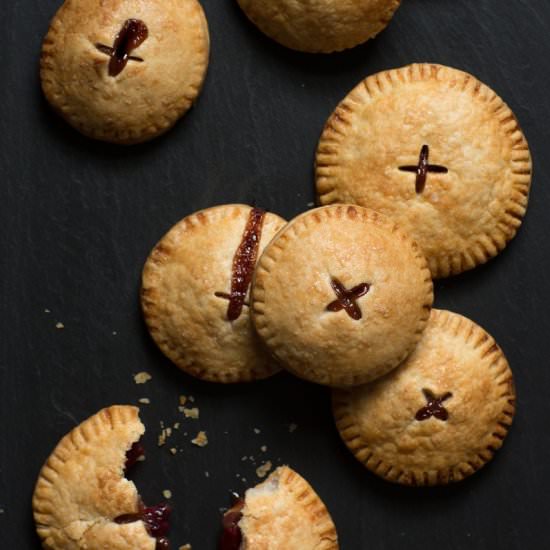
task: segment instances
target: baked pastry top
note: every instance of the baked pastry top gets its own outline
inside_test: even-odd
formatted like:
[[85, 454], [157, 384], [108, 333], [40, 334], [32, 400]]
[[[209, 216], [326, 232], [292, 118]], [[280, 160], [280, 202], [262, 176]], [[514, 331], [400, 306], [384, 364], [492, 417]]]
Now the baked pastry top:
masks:
[[67, 0], [54, 17], [43, 43], [41, 62], [41, 77], [43, 90], [52, 107], [74, 127], [89, 137], [122, 144], [136, 143], [148, 140], [165, 132], [188, 110], [199, 93], [206, 73], [209, 54], [209, 33], [203, 10], [197, 0]]
[[386, 376], [370, 384], [347, 391], [334, 391], [334, 414], [341, 437], [359, 461], [376, 474], [390, 481], [408, 485], [438, 485], [461, 480], [475, 472], [492, 458], [496, 450], [500, 448], [512, 422], [515, 410], [515, 392], [512, 374], [507, 361], [500, 348], [489, 334], [469, 319], [448, 311], [432, 310], [430, 321], [416, 349], [403, 364]]
[[315, 53], [328, 53], [353, 47], [372, 38], [386, 27], [402, 0], [310, 0], [306, 2], [302, 0], [238, 0], [239, 4], [249, 19], [264, 33], [286, 47], [301, 51]]
[[253, 284], [253, 319], [258, 332], [270, 350], [283, 366], [298, 376], [317, 383], [338, 386], [350, 386], [364, 383], [384, 374], [399, 364], [414, 348], [427, 322], [433, 298], [432, 282], [425, 260], [415, 243], [392, 222], [378, 213], [357, 206], [335, 205], [309, 211], [292, 220], [270, 243], [260, 259]]
[[[328, 510], [308, 482], [296, 472], [287, 466], [283, 466], [276, 469], [265, 481], [253, 488], [246, 491], [245, 497], [224, 516], [225, 531], [220, 545], [220, 550], [335, 550], [339, 549], [336, 529]], [[232, 528], [234, 535], [227, 536]]]
[[51, 550], [98, 550], [108, 548], [112, 550], [158, 550], [169, 547], [165, 537], [157, 538], [148, 532], [149, 524], [139, 518], [144, 510], [135, 485], [124, 477], [129, 451], [145, 431], [138, 417], [138, 409], [131, 406], [113, 406], [100, 411], [76, 427], [60, 441], [41, 470], [33, 496], [33, 509], [36, 526], [44, 548]]
[[263, 347], [252, 326], [249, 311], [249, 287], [257, 260], [262, 250], [276, 233], [286, 222], [278, 216], [249, 206], [236, 204], [213, 207], [188, 216], [173, 227], [153, 249], [144, 267], [141, 296], [144, 317], [152, 337], [161, 349], [179, 368], [196, 377], [215, 382], [242, 382], [266, 377], [278, 371], [278, 367]]
[[427, 258], [433, 277], [445, 277], [470, 269], [498, 254], [515, 235], [526, 210], [531, 179], [531, 160], [527, 142], [511, 110], [492, 90], [467, 73], [447, 67], [431, 64], [419, 64], [376, 74], [363, 81], [342, 101], [326, 124], [317, 152], [317, 189], [321, 204], [354, 203], [371, 208], [391, 217], [419, 244]]

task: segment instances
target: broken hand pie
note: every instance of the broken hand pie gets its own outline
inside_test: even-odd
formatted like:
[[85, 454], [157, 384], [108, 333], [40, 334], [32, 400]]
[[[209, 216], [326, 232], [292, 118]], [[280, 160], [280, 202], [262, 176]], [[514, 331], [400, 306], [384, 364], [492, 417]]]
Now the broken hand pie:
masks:
[[144, 453], [138, 442], [145, 430], [138, 417], [138, 409], [131, 406], [112, 406], [102, 410], [79, 425], [61, 440], [41, 470], [33, 496], [33, 509], [36, 526], [44, 548], [51, 550], [168, 550], [169, 544], [166, 535], [170, 510], [165, 504], [149, 508], [144, 506], [133, 483], [124, 478], [125, 471]]
[[188, 110], [200, 92], [208, 64], [209, 48], [209, 35], [205, 16], [198, 0], [150, 0], [143, 2], [136, 0], [67, 0], [54, 17], [43, 43], [41, 61], [41, 77], [43, 90], [52, 107], [74, 127], [87, 136], [101, 140], [123, 144], [143, 142], [164, 133]]
[[350, 203], [366, 206], [389, 216], [418, 243], [426, 256], [433, 276], [444, 277], [470, 269], [497, 255], [515, 235], [526, 210], [531, 179], [531, 160], [527, 142], [511, 110], [496, 93], [469, 74], [444, 66], [429, 64], [417, 64], [376, 74], [363, 81], [342, 101], [328, 121], [320, 140], [317, 155], [317, 189], [321, 204]]
[[283, 45], [292, 49], [313, 53], [328, 53], [354, 47], [372, 38], [385, 28], [391, 19], [401, 0], [310, 0], [306, 2], [293, 0], [237, 0], [249, 19], [264, 33]]
[[403, 364], [386, 376], [370, 384], [347, 391], [334, 391], [334, 412], [338, 429], [343, 440], [359, 461], [376, 474], [390, 481], [408, 485], [438, 485], [459, 481], [475, 472], [491, 459], [496, 451], [500, 448], [512, 422], [515, 410], [515, 393], [512, 373], [505, 357], [493, 338], [480, 327], [468, 319], [449, 311], [432, 310], [430, 321], [416, 349]]
[[283, 465], [273, 472], [265, 481], [246, 492], [244, 499], [239, 499], [231, 509], [224, 515], [222, 536], [220, 541], [219, 550], [339, 550], [336, 530], [330, 515], [325, 506], [308, 482], [292, 469]]
[[433, 297], [432, 281], [425, 260], [416, 244], [391, 221], [376, 212], [359, 207], [346, 205], [336, 205], [308, 211], [291, 221], [266, 248], [258, 264], [253, 285], [253, 319], [259, 335], [281, 364], [296, 375], [313, 382], [333, 386], [352, 386], [373, 380], [397, 366], [414, 348], [428, 320]]
[[268, 377], [280, 369], [263, 347], [252, 326], [249, 310], [249, 288], [257, 260], [265, 246], [286, 222], [276, 215], [244, 205], [223, 205], [204, 210], [187, 217], [174, 226], [153, 249], [144, 267], [141, 298], [145, 321], [153, 338], [160, 348], [179, 368], [196, 377], [213, 382], [242, 382]]

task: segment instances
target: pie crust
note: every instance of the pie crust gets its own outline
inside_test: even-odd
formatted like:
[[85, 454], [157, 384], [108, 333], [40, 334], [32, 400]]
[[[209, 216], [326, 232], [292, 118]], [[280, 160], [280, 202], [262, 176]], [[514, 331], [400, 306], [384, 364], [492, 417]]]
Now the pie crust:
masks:
[[408, 485], [438, 485], [459, 481], [475, 472], [492, 458], [496, 450], [500, 448], [512, 422], [515, 410], [515, 391], [511, 369], [500, 348], [489, 334], [469, 319], [448, 311], [432, 310], [430, 321], [417, 348], [401, 366], [372, 384], [346, 391], [335, 391], [333, 395], [334, 414], [341, 437], [357, 459], [373, 472], [390, 481]]
[[287, 466], [283, 466], [276, 469], [265, 481], [246, 492], [242, 518], [239, 524], [243, 539], [240, 550], [337, 550], [339, 545], [335, 526], [327, 509], [309, 483], [296, 472]]
[[139, 496], [134, 484], [124, 477], [126, 454], [134, 442], [138, 441], [145, 430], [138, 416], [138, 408], [130, 406], [112, 406], [98, 412], [75, 428], [61, 440], [42, 468], [34, 491], [33, 508], [35, 523], [44, 548], [51, 550], [96, 550], [108, 548], [112, 550], [155, 550], [156, 539], [149, 535], [142, 520], [124, 524], [115, 523], [114, 519], [125, 514], [136, 514], [139, 510]]
[[[353, 203], [373, 209], [391, 217], [419, 244], [427, 258], [433, 277], [445, 277], [470, 269], [497, 255], [516, 234], [526, 210], [531, 179], [531, 158], [526, 140], [512, 111], [492, 90], [467, 73], [452, 68], [431, 64], [417, 64], [379, 73], [364, 80], [342, 101], [328, 121], [320, 140], [316, 159], [317, 187], [320, 204]], [[426, 172], [422, 183], [415, 171], [421, 162], [423, 151]]]
[[238, 0], [239, 4], [247, 16], [262, 32], [286, 47], [304, 52], [317, 53], [328, 53], [354, 47], [374, 37], [387, 26], [400, 4], [400, 0], [310, 0], [306, 2], [293, 0]]
[[[415, 243], [390, 220], [368, 209], [346, 205], [334, 205], [309, 211], [292, 220], [270, 243], [260, 259], [253, 284], [253, 319], [259, 334], [281, 365], [300, 377], [317, 383], [335, 386], [352, 386], [373, 380], [397, 366], [414, 348], [428, 320], [433, 297], [432, 281], [424, 258]], [[352, 300], [343, 307], [337, 293], [355, 293]]]
[[[151, 252], [143, 271], [141, 300], [145, 321], [153, 338], [163, 353], [185, 372], [207, 381], [229, 383], [249, 381], [268, 377], [280, 369], [266, 351], [255, 333], [250, 319], [248, 289], [241, 312], [235, 321], [228, 318], [228, 295], [231, 291], [234, 258], [243, 241], [245, 229], [252, 212], [251, 206], [234, 204], [219, 206], [200, 211], [183, 219], [164, 236]], [[286, 222], [276, 214], [266, 213], [263, 221], [256, 259], [270, 240]]]
[[[75, 128], [89, 137], [114, 143], [129, 144], [147, 141], [167, 131], [189, 109], [200, 92], [208, 64], [209, 50], [209, 35], [205, 15], [197, 0], [77, 0], [67, 0], [54, 17], [43, 43], [41, 61], [41, 77], [43, 90], [52, 107]], [[101, 49], [112, 48], [126, 21], [132, 19], [143, 22], [147, 29], [147, 38], [128, 54], [140, 60], [130, 59], [118, 76], [109, 76], [110, 55]]]

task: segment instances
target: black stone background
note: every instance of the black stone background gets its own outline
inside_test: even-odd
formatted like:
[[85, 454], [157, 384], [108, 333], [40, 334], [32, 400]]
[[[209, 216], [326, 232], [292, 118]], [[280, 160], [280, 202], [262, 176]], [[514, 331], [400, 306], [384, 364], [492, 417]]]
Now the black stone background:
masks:
[[[240, 459], [246, 454], [292, 465], [313, 484], [334, 516], [344, 550], [453, 549], [550, 549], [547, 497], [550, 491], [549, 368], [550, 341], [548, 232], [549, 228], [550, 4], [547, 0], [405, 0], [388, 29], [371, 43], [339, 55], [313, 56], [288, 51], [265, 38], [248, 23], [233, 0], [204, 0], [212, 38], [211, 65], [204, 90], [196, 107], [168, 135], [147, 145], [122, 148], [94, 142], [80, 136], [50, 112], [41, 95], [37, 70], [41, 40], [60, 2], [53, 0], [2, 1], [0, 64], [1, 145], [0, 276], [0, 549], [39, 549], [31, 517], [31, 497], [38, 470], [59, 439], [75, 425], [104, 406], [150, 397], [152, 405], [142, 407], [148, 457], [133, 475], [147, 503], [159, 502], [163, 488], [172, 489], [174, 509], [172, 536], [174, 547], [189, 541], [195, 550], [215, 549], [221, 507], [229, 504], [228, 494], [256, 481], [253, 465]], [[527, 218], [517, 237], [500, 257], [466, 275], [436, 283], [436, 306], [466, 314], [490, 331], [502, 346], [515, 372], [519, 400], [515, 425], [494, 462], [466, 482], [449, 488], [416, 490], [393, 486], [371, 475], [345, 450], [332, 423], [328, 391], [284, 375], [253, 385], [225, 387], [198, 382], [179, 372], [152, 344], [142, 322], [137, 301], [141, 267], [152, 246], [171, 225], [194, 210], [227, 202], [253, 202], [289, 218], [307, 209], [314, 198], [312, 165], [316, 144], [325, 120], [341, 98], [362, 78], [377, 71], [420, 61], [440, 62], [469, 71], [496, 90], [515, 111], [528, 138], [534, 159], [534, 181]], [[177, 399], [180, 394], [194, 395], [202, 415], [199, 421], [187, 420], [165, 448], [155, 446], [160, 421], [177, 421]], [[207, 431], [211, 443], [199, 450], [188, 442], [199, 428]], [[154, 378], [145, 386], [136, 386], [131, 375], [146, 369]], [[170, 445], [183, 450], [175, 457], [167, 452]], [[299, 426], [289, 434], [290, 422]]]

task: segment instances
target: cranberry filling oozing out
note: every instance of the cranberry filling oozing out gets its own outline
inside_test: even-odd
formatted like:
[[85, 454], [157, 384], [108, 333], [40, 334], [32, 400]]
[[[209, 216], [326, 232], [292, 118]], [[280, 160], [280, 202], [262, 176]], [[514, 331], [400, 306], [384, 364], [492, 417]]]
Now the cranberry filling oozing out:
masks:
[[222, 526], [223, 530], [220, 539], [219, 550], [239, 550], [242, 540], [242, 535], [241, 530], [238, 524], [242, 517], [242, 510], [245, 504], [244, 499], [238, 498], [233, 505], [224, 515], [222, 521]]
[[[138, 513], [126, 514], [117, 517], [113, 520], [119, 524], [132, 523], [138, 521], [143, 521], [149, 535], [157, 539], [156, 550], [170, 550], [170, 544], [166, 536], [169, 530], [169, 519], [171, 512], [171, 507], [166, 503], [162, 503], [158, 505], [150, 507], [145, 507], [140, 499]], [[126, 453], [125, 470], [135, 465], [139, 458], [145, 455], [144, 449], [141, 443], [137, 440]]]

